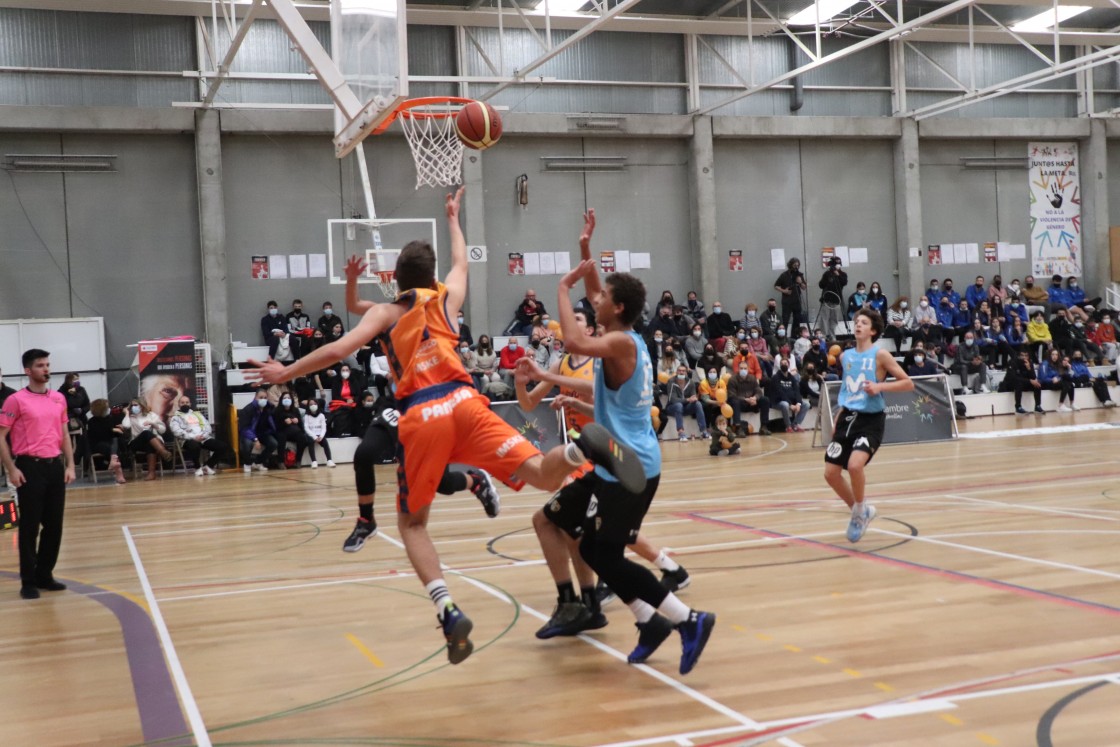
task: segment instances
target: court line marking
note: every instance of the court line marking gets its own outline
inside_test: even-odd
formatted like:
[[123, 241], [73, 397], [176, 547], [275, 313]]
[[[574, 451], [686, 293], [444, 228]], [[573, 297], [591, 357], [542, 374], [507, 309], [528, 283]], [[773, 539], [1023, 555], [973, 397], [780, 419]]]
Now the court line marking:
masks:
[[152, 619], [160, 639], [170, 669], [185, 710], [198, 747], [211, 747], [212, 743], [193, 695], [146, 573], [141, 559], [127, 525], [122, 525], [121, 528], [145, 596]]
[[138, 538], [169, 536], [178, 536], [192, 534], [213, 534], [231, 531], [238, 531], [246, 529], [254, 529], [264, 527], [287, 526], [315, 526], [311, 519], [300, 521], [262, 522], [248, 523], [236, 525], [227, 525], [223, 523], [200, 528], [160, 531], [162, 532], [143, 532], [134, 534], [133, 537]]
[[[647, 665], [631, 665], [685, 695], [743, 726], [753, 728], [757, 726], [757, 722], [680, 682]], [[446, 571], [455, 575], [475, 587], [508, 604], [513, 605], [515, 601], [509, 595], [485, 583], [465, 575], [462, 571], [453, 570], [441, 563], [441, 567]], [[627, 655], [585, 634], [581, 634], [577, 637], [597, 649], [625, 663], [627, 659]], [[543, 621], [548, 621], [548, 616], [525, 604], [521, 604], [521, 609]], [[404, 551], [405, 549], [403, 542], [387, 535], [383, 532], [378, 532], [380, 538]]]
[[1037, 512], [1068, 516], [1074, 518], [1079, 518], [1095, 520], [1120, 521], [1120, 518], [1101, 516], [1094, 514], [1088, 515], [1075, 512], [1079, 509], [1066, 509], [1027, 504], [1012, 504], [1002, 501], [996, 501], [989, 499], [984, 499], [961, 495], [945, 494], [949, 497], [969, 502], [998, 506], [1005, 508], [1024, 509]]
[[1106, 430], [1113, 430], [1120, 426], [1109, 423], [1089, 423], [1080, 425], [1069, 425], [1027, 428], [1011, 430], [987, 431], [959, 434], [959, 439], [995, 439], [1012, 437], [1044, 435], [1078, 432], [1086, 432]]
[[362, 641], [352, 634], [347, 633], [346, 638], [369, 660], [378, 668], [383, 668], [385, 665], [371, 650], [362, 643]]

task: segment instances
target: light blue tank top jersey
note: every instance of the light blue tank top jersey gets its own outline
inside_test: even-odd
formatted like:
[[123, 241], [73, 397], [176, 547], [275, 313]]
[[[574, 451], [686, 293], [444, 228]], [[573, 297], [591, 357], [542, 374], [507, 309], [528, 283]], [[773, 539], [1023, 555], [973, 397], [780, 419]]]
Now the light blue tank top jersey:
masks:
[[841, 358], [843, 374], [839, 397], [839, 405], [851, 411], [873, 413], [883, 412], [885, 408], [885, 400], [882, 394], [869, 395], [862, 389], [865, 382], [877, 380], [877, 367], [876, 356], [879, 349], [878, 343], [874, 343], [868, 350], [862, 353], [853, 348], [843, 352]]
[[[627, 332], [627, 336], [633, 343], [637, 352], [637, 360], [632, 376], [616, 390], [611, 390], [607, 385], [601, 359], [594, 359], [594, 409], [595, 421], [607, 429], [618, 441], [631, 447], [638, 453], [647, 479], [659, 475], [661, 471], [661, 455], [658, 440], [652, 425], [651, 409], [653, 405], [654, 385], [653, 370], [646, 345], [636, 332]], [[616, 482], [615, 478], [597, 465], [596, 472], [604, 480]]]

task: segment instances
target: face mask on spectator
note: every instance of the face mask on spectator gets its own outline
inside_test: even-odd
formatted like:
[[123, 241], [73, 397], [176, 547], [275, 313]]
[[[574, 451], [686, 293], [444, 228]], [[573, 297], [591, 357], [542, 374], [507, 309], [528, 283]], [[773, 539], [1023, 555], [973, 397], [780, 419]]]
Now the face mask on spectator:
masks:
[[462, 346], [459, 351], [463, 354], [465, 354], [469, 352], [469, 346]]
[[739, 377], [742, 378], [746, 378], [748, 374], [748, 370], [746, 369], [740, 369], [739, 372]]
[[256, 398], [256, 402], [258, 406], [263, 408], [267, 403], [267, 397]]
[[773, 304], [769, 304], [768, 307], [769, 311], [774, 312], [776, 311], [777, 306]]
[[700, 330], [693, 330], [692, 335], [694, 338], [698, 339], [702, 336], [700, 335], [702, 334]]
[[920, 301], [920, 307], [924, 309], [928, 308], [929, 304], [928, 301], [922, 300], [924, 301]]
[[362, 406], [366, 409], [371, 409], [373, 408], [375, 403], [372, 401], [365, 401]]
[[131, 405], [130, 410], [131, 414], [135, 415], [139, 415], [141, 412], [141, 408], [137, 405]]
[[752, 339], [756, 339], [759, 337], [759, 333], [755, 331], [752, 331], [751, 336]]
[[712, 372], [708, 372], [707, 377], [709, 382], [715, 382], [718, 378], [716, 373]]
[[666, 346], [664, 349], [664, 355], [667, 356], [672, 356], [674, 352], [674, 349], [670, 346]]
[[342, 370], [340, 376], [341, 374], [342, 379], [347, 380], [350, 376], [350, 371], [348, 370]]
[[686, 374], [678, 373], [677, 375], [677, 379], [681, 381], [685, 380], [688, 376]]
[[915, 363], [919, 364], [919, 365], [923, 363], [924, 361], [924, 355], [915, 355], [914, 358]]
[[457, 318], [457, 323], [461, 326], [464, 322], [464, 316], [460, 315]]
[[908, 306], [908, 302], [906, 301], [902, 301], [899, 305], [900, 309], [906, 309]]
[[739, 340], [743, 340], [746, 336], [744, 332], [738, 332], [736, 336]]
[[314, 415], [318, 412], [318, 405], [314, 404], [310, 404], [308, 408], [310, 413]]
[[1072, 281], [1068, 284], [1070, 288], [1076, 288], [1078, 287], [1078, 283], [1074, 281]]
[[549, 323], [551, 321], [549, 317], [545, 316], [541, 319], [542, 326], [543, 325], [547, 326]]
[[808, 366], [806, 369], [806, 374], [810, 376], [814, 375], [815, 373], [815, 367], [813, 366]]
[[294, 305], [293, 307], [293, 311], [297, 314], [301, 313], [302, 311], [302, 305]]
[[513, 340], [511, 340], [508, 345], [508, 349], [512, 351], [517, 349], [517, 342]]
[[934, 282], [930, 284], [930, 290], [937, 291], [939, 288], [939, 284], [935, 282]]
[[781, 370], [784, 372], [788, 372], [789, 368], [789, 363], [783, 361], [780, 366]]
[[331, 307], [327, 307], [323, 309], [323, 312], [324, 316], [330, 317], [333, 313], [333, 309]]
[[278, 309], [275, 307], [270, 307], [268, 310], [268, 314], [271, 316], [277, 316], [278, 314]]
[[663, 341], [663, 337], [659, 335], [655, 335], [653, 339], [654, 339], [655, 342], [659, 343]]
[[752, 318], [752, 319], [756, 317], [756, 311], [754, 310], [748, 310], [747, 313], [748, 318]]
[[533, 348], [535, 349], [539, 349], [540, 345], [540, 340], [538, 339], [533, 339], [530, 343]]
[[780, 327], [777, 331], [777, 336], [780, 337], [785, 337], [786, 333], [785, 329]]
[[1009, 287], [1010, 290], [1015, 293], [1018, 293], [1020, 289], [1020, 285], [1017, 283], [1012, 283]]
[[872, 294], [878, 294], [880, 290], [881, 289], [877, 286], [872, 286], [871, 291]]
[[1111, 324], [1111, 319], [1107, 317], [1104, 317], [1101, 321], [1105, 324]]
[[292, 402], [291, 398], [286, 397], [281, 400], [282, 405], [286, 407], [291, 406]]
[[722, 307], [717, 305], [713, 307], [713, 312], [716, 314], [720, 314], [722, 311]]
[[1076, 321], [1078, 322], [1075, 322], [1075, 327], [1079, 328], [1079, 329], [1084, 327], [1084, 323], [1080, 321]]
[[188, 405], [180, 405], [179, 407], [179, 411], [184, 414], [186, 414], [190, 412], [190, 406]]
[[974, 338], [970, 337], [966, 337], [965, 340], [965, 344], [968, 346], [972, 346], [974, 343]]

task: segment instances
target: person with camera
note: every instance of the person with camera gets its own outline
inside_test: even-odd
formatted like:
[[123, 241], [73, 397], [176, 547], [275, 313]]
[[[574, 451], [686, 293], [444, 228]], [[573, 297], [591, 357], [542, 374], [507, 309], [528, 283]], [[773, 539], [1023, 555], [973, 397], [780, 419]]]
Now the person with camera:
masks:
[[842, 261], [840, 257], [833, 256], [829, 262], [829, 268], [822, 276], [818, 285], [822, 292], [820, 299], [821, 307], [818, 322], [823, 328], [828, 340], [835, 340], [835, 328], [843, 319], [841, 306], [843, 299], [843, 291], [848, 281], [847, 274], [841, 269]]

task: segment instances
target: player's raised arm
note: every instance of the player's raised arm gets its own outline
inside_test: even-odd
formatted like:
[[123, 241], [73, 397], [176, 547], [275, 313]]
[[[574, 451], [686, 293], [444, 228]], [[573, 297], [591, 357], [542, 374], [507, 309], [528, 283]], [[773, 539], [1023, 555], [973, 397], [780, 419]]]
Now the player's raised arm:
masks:
[[[585, 224], [579, 238], [579, 244], [581, 256], [581, 261], [593, 259], [590, 249], [590, 241], [596, 224], [595, 211], [591, 207], [584, 215]], [[585, 296], [589, 299], [593, 297], [603, 289], [597, 271], [585, 277]]]
[[362, 300], [359, 296], [357, 279], [365, 272], [367, 264], [356, 255], [349, 257], [344, 269], [346, 277], [345, 292], [346, 307], [349, 312], [357, 314], [363, 314], [375, 305], [373, 301]]
[[570, 297], [570, 292], [576, 283], [583, 280], [587, 288], [587, 275], [595, 275], [598, 282], [595, 260], [580, 261], [579, 265], [561, 279], [558, 290], [558, 313], [566, 351], [572, 354], [603, 358], [608, 356], [612, 350], [612, 343], [616, 343], [619, 337], [626, 337], [621, 333], [612, 332], [602, 337], [590, 337], [582, 333], [578, 326]]
[[453, 318], [463, 304], [467, 290], [468, 266], [468, 259], [465, 238], [460, 223], [460, 212], [461, 200], [465, 192], [465, 187], [460, 187], [454, 195], [448, 193], [445, 204], [451, 243], [451, 268], [443, 282], [448, 291], [448, 313]]

